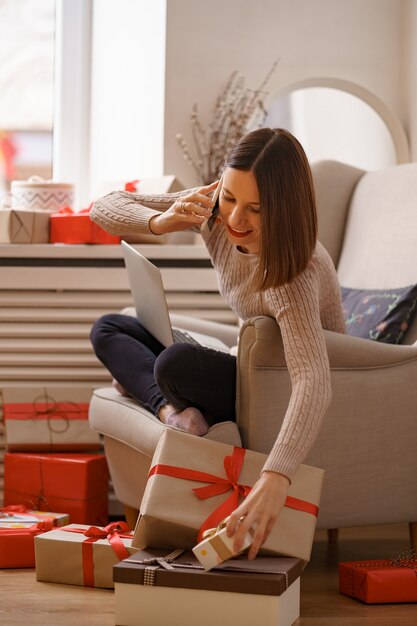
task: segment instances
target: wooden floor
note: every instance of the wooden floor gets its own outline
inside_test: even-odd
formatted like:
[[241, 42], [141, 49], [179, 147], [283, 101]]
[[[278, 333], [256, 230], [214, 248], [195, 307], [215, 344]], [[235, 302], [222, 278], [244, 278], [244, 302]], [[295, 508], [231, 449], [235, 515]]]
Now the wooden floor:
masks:
[[[408, 528], [406, 524], [341, 530], [337, 544], [328, 544], [324, 530], [317, 532], [311, 561], [304, 572], [301, 581], [301, 616], [295, 626], [417, 626], [417, 604], [368, 606], [338, 593], [338, 579], [337, 562], [343, 560], [357, 560], [381, 558], [394, 558], [409, 545]], [[0, 570], [0, 626], [112, 626], [114, 622], [113, 612], [114, 604], [112, 591], [36, 582], [34, 570]], [[169, 626], [169, 616], [167, 622], [160, 626]]]

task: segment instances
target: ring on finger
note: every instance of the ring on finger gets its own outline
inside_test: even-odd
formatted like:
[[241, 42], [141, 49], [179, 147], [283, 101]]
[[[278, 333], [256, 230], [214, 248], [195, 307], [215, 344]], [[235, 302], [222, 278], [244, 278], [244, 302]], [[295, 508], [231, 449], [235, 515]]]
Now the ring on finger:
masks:
[[184, 213], [182, 214], [186, 213], [185, 206], [185, 202], [181, 202], [180, 205], [181, 209], [181, 213]]

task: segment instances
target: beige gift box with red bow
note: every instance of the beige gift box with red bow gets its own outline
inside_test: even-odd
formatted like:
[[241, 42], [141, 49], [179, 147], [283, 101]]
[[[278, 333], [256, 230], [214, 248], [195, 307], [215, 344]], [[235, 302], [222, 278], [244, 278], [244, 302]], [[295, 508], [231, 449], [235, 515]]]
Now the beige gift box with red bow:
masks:
[[[151, 546], [157, 548], [191, 548], [201, 540], [203, 531], [215, 527], [236, 508], [258, 479], [267, 458], [264, 454], [189, 435], [167, 427], [161, 437], [155, 451], [140, 509], [133, 545], [139, 549]], [[301, 465], [293, 477], [286, 503], [269, 537], [262, 547], [262, 553], [268, 555], [288, 556], [302, 558], [305, 565], [310, 557], [316, 525], [324, 471], [307, 465]]]

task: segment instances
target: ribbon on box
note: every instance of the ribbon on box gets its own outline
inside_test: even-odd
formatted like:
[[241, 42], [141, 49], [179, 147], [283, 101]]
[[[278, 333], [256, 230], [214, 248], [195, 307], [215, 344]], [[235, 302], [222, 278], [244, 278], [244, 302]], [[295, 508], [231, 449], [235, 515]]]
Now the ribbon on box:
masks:
[[27, 514], [30, 512], [29, 511], [25, 505], [19, 504], [17, 505], [10, 505], [0, 508], [0, 516], [7, 516], [15, 514]]
[[[201, 499], [205, 499], [225, 493], [232, 489], [232, 493], [208, 516], [199, 529], [197, 541], [201, 541], [203, 534], [206, 530], [217, 526], [222, 520], [233, 512], [239, 506], [239, 496], [246, 497], [251, 490], [250, 486], [239, 484], [238, 480], [242, 469], [246, 450], [235, 446], [232, 455], [224, 457], [224, 467], [226, 474], [226, 478], [195, 470], [162, 464], [158, 464], [152, 467], [147, 478], [157, 474], [183, 479], [211, 483], [205, 486], [193, 489], [194, 494]], [[319, 507], [311, 503], [288, 495], [284, 506], [317, 516], [318, 516]]]
[[43, 520], [32, 525], [26, 528], [7, 528], [1, 529], [2, 536], [13, 535], [13, 536], [20, 535], [24, 535], [29, 533], [35, 535], [52, 530], [53, 529], [53, 525], [52, 521], [48, 520]]
[[140, 181], [139, 179], [135, 179], [135, 180], [127, 182], [125, 184], [124, 190], [130, 192], [136, 192], [137, 190], [137, 186]]
[[[82, 405], [70, 401], [58, 402], [52, 397], [48, 395], [45, 388], [42, 394], [34, 399], [31, 410], [27, 410], [27, 403], [4, 403], [4, 420], [27, 420], [25, 419], [39, 420], [43, 419], [47, 420], [48, 426], [51, 433], [61, 434], [67, 431], [71, 420], [88, 419], [88, 404]], [[63, 428], [57, 428], [57, 420], [63, 420]]]
[[94, 573], [93, 544], [100, 539], [107, 539], [118, 559], [122, 560], [127, 558], [131, 555], [121, 540], [121, 538], [132, 538], [132, 534], [125, 534], [130, 529], [126, 522], [121, 521], [117, 522], [113, 522], [102, 528], [93, 526], [86, 529], [76, 528], [61, 528], [62, 531], [80, 533], [84, 535], [88, 538], [82, 542], [83, 586], [94, 587]]

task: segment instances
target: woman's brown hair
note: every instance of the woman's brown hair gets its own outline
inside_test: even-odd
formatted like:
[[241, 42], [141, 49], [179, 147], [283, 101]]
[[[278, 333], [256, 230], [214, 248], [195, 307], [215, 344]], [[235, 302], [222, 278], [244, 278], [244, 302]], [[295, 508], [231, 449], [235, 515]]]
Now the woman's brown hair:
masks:
[[258, 287], [263, 290], [290, 282], [307, 267], [315, 248], [317, 235], [317, 218], [312, 177], [310, 167], [304, 150], [296, 138], [288, 130], [263, 128], [249, 133], [236, 144], [227, 158], [225, 166], [240, 170], [253, 172], [258, 186], [260, 200], [261, 222], [260, 262], [257, 279]]

